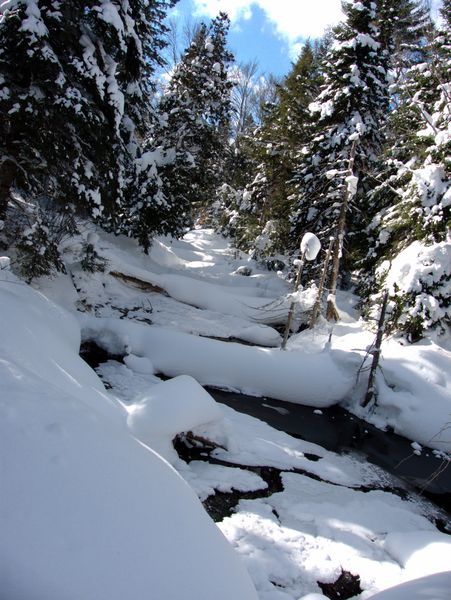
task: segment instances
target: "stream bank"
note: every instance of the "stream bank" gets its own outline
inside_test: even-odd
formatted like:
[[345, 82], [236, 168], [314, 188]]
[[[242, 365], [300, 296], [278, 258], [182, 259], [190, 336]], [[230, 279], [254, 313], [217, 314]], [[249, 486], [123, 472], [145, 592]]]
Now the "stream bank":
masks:
[[[223, 403], [238, 411], [263, 420], [273, 427], [295, 437], [317, 444], [328, 450], [340, 453], [356, 453], [407, 483], [445, 511], [451, 514], [451, 468], [443, 468], [444, 462], [435, 456], [431, 450], [425, 448], [420, 455], [414, 454], [410, 441], [399, 435], [381, 430], [351, 414], [343, 408], [337, 405], [319, 410], [306, 406], [264, 397], [257, 397], [205, 386], [205, 388], [217, 402]], [[123, 356], [111, 355], [93, 341], [85, 341], [80, 350], [80, 356], [94, 369], [108, 360], [122, 361]], [[442, 529], [451, 531], [450, 525], [443, 524]], [[165, 374], [159, 374], [162, 379], [166, 379]]]
[[414, 454], [410, 440], [389, 431], [383, 431], [351, 414], [343, 408], [337, 405], [319, 410], [310, 407], [269, 398], [260, 398], [223, 390], [207, 387], [207, 391], [218, 401], [236, 410], [263, 420], [273, 427], [295, 437], [320, 445], [328, 450], [340, 453], [356, 452], [366, 459], [406, 482], [443, 509], [451, 514], [451, 467], [435, 456], [432, 450], [424, 448], [420, 455]]

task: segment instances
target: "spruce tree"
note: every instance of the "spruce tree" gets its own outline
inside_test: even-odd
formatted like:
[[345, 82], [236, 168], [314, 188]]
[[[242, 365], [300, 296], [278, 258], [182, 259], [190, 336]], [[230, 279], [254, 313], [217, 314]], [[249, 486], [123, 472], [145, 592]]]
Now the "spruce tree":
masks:
[[38, 204], [41, 198], [45, 204], [34, 211], [45, 221], [45, 212], [62, 210], [94, 219], [107, 229], [119, 232], [127, 221], [124, 216], [136, 194], [135, 158], [140, 152], [141, 139], [150, 124], [149, 109], [152, 90], [149, 79], [160, 60], [158, 52], [164, 42], [163, 12], [174, 2], [167, 0], [156, 0], [150, 4], [142, 0], [92, 0], [83, 3], [63, 2], [56, 0], [12, 0], [3, 4], [0, 25], [0, 169], [0, 218], [4, 214], [12, 191], [19, 191], [27, 200]]
[[[451, 65], [450, 9], [449, 0], [443, 6], [444, 29], [436, 31], [428, 43], [424, 43], [422, 51], [427, 60], [412, 65], [404, 74], [401, 85], [397, 88], [397, 105], [390, 118], [391, 133], [386, 152], [385, 169], [378, 174], [378, 183], [373, 192], [374, 204], [380, 208], [374, 215], [366, 233], [370, 245], [363, 264], [365, 276], [360, 285], [361, 293], [367, 296], [366, 309], [369, 314], [386, 286], [390, 288], [390, 301], [389, 322], [392, 330], [404, 331], [412, 342], [420, 337], [428, 330], [436, 328], [442, 331], [449, 325], [451, 313], [451, 297], [449, 293], [451, 247], [449, 237], [451, 226], [450, 204], [451, 190], [451, 167], [449, 157], [451, 153], [451, 99], [450, 95]], [[391, 282], [391, 264], [397, 265], [410, 249], [410, 267], [418, 272], [413, 286], [409, 288], [399, 282]]]
[[310, 120], [308, 106], [317, 92], [321, 75], [319, 71], [319, 47], [307, 42], [286, 78], [276, 86], [276, 101], [264, 107], [262, 123], [251, 135], [246, 149], [254, 164], [253, 177], [244, 190], [243, 200], [237, 208], [239, 215], [237, 221], [239, 227], [243, 233], [238, 236], [237, 243], [244, 249], [252, 251], [255, 258], [264, 259], [281, 252], [288, 246], [290, 194], [290, 181], [293, 176], [295, 165], [294, 158], [301, 148]]
[[[327, 246], [327, 240], [331, 235], [336, 237], [333, 263], [334, 267], [332, 289], [336, 284], [336, 269], [343, 255], [353, 251], [353, 234], [361, 229], [364, 220], [366, 179], [377, 163], [383, 140], [385, 123], [388, 107], [387, 54], [379, 40], [376, 6], [371, 0], [343, 2], [346, 21], [335, 29], [333, 43], [324, 60], [324, 82], [316, 99], [310, 106], [313, 122], [310, 133], [310, 141], [302, 150], [296, 176], [296, 200], [292, 216], [293, 247], [306, 231], [313, 231], [323, 242], [323, 247]], [[346, 232], [348, 236], [346, 245], [343, 238]]]
[[[221, 13], [209, 26], [203, 24], [177, 66], [157, 107], [159, 118], [154, 134], [149, 140], [147, 157], [154, 157], [154, 164], [160, 180], [161, 201], [160, 206], [165, 217], [157, 228], [158, 232], [179, 234], [191, 223], [193, 206], [205, 205], [213, 200], [216, 187], [222, 176], [223, 159], [227, 151], [230, 128], [230, 91], [233, 84], [228, 77], [228, 67], [233, 58], [226, 45], [229, 21], [226, 15]], [[138, 220], [156, 226], [155, 214], [151, 207], [145, 208]]]

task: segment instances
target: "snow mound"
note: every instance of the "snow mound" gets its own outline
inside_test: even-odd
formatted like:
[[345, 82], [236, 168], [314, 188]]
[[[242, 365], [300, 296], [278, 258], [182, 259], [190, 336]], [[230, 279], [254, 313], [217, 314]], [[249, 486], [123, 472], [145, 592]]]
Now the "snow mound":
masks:
[[386, 590], [375, 595], [371, 596], [371, 600], [449, 600], [450, 596], [451, 582], [451, 572], [443, 572], [434, 574], [401, 584]]
[[0, 401], [0, 453], [2, 464], [2, 499], [0, 505], [1, 536], [0, 541], [0, 595], [9, 600], [141, 600], [148, 597], [166, 599], [182, 597], [187, 600], [231, 599], [257, 600], [257, 596], [247, 573], [232, 549], [205, 512], [194, 493], [177, 473], [157, 454], [134, 438], [126, 428], [126, 410], [105, 392], [98, 377], [78, 356], [80, 333], [76, 320], [5, 270], [0, 285], [0, 357], [0, 380], [3, 386]]
[[308, 232], [303, 237], [301, 243], [301, 252], [306, 254], [305, 255], [306, 260], [311, 261], [315, 260], [321, 248], [321, 244], [319, 239], [315, 234]]
[[94, 340], [111, 352], [120, 352], [126, 339], [133, 353], [150, 358], [157, 371], [173, 377], [187, 373], [201, 383], [221, 388], [235, 389], [247, 394], [266, 396], [317, 407], [329, 406], [343, 399], [352, 389], [354, 378], [353, 373], [341, 367], [337, 362], [343, 359], [343, 353], [338, 350], [311, 352], [282, 352], [278, 349], [249, 347], [207, 339], [158, 327], [150, 327], [137, 323], [113, 318], [97, 319], [83, 314], [80, 318], [85, 338]]
[[155, 450], [169, 462], [174, 463], [178, 458], [172, 444], [173, 438], [179, 433], [188, 431], [197, 426], [222, 419], [222, 414], [217, 404], [211, 397], [191, 376], [180, 376], [171, 380], [152, 386], [147, 396], [130, 407], [127, 422], [130, 429], [137, 438]]
[[387, 535], [385, 542], [385, 548], [405, 569], [407, 574], [414, 577], [425, 576], [438, 572], [448, 570], [451, 565], [451, 539], [445, 534], [435, 531], [411, 531], [409, 532], [394, 532]]

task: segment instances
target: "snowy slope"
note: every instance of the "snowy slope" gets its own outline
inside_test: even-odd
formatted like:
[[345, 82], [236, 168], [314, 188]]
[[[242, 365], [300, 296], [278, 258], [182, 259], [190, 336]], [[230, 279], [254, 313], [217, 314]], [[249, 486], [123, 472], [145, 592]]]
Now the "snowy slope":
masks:
[[[120, 269], [144, 280], [177, 281], [179, 300], [120, 282], [107, 272], [88, 275], [79, 271], [79, 245], [71, 241], [64, 252], [70, 274], [35, 282], [36, 292], [5, 270], [0, 271], [0, 384], [0, 437], [2, 478], [0, 560], [0, 584], [8, 600], [68, 598], [94, 600], [141, 597], [204, 599], [317, 600], [323, 596], [318, 582], [331, 583], [345, 570], [360, 578], [360, 600], [405, 581], [446, 570], [451, 563], [451, 539], [436, 529], [434, 519], [444, 514], [414, 495], [398, 489], [402, 484], [356, 456], [340, 456], [277, 431], [262, 422], [219, 405], [199, 386], [200, 382], [322, 406], [344, 400], [350, 409], [383, 427], [388, 424], [417, 441], [443, 449], [449, 448], [449, 436], [434, 434], [450, 420], [451, 358], [449, 350], [431, 341], [405, 347], [394, 339], [383, 343], [382, 372], [378, 375], [379, 406], [371, 413], [360, 408], [365, 372], [355, 385], [358, 370], [374, 337], [359, 321], [351, 294], [337, 297], [343, 320], [331, 330], [327, 324], [291, 337], [286, 353], [276, 348], [250, 347], [201, 337], [237, 337], [241, 330], [255, 331], [254, 341], [276, 340], [273, 328], [256, 324], [251, 315], [220, 312], [214, 301], [209, 308], [194, 308], [185, 304], [193, 293], [200, 297], [214, 288], [218, 296], [284, 303], [289, 287], [277, 274], [262, 271], [244, 255], [236, 256], [223, 239], [208, 231], [196, 230], [180, 241], [160, 239], [146, 257], [132, 241], [101, 234], [97, 250], [109, 259], [108, 269]], [[171, 444], [174, 435], [187, 431], [220, 444], [213, 456], [220, 464], [181, 460]], [[215, 492], [251, 491], [261, 497], [240, 501], [235, 512], [216, 527], [199, 503]], [[98, 371], [112, 389], [107, 391], [96, 374], [78, 357], [82, 323], [83, 336], [125, 356], [124, 365], [111, 360]], [[261, 467], [280, 470], [282, 490], [265, 497], [268, 483], [258, 474]], [[164, 383], [154, 374], [160, 371], [176, 377]], [[238, 274], [240, 265], [252, 269], [251, 277]]]
[[[224, 239], [209, 230], [191, 231], [183, 240], [160, 239], [155, 242], [149, 257], [144, 256], [131, 241], [102, 234], [97, 251], [108, 258], [110, 270], [118, 270], [151, 281], [174, 293], [175, 299], [155, 293], [134, 290], [105, 273], [90, 277], [73, 265], [73, 275], [86, 313], [98, 317], [119, 317], [122, 322], [85, 320], [84, 326], [89, 334], [110, 328], [110, 339], [134, 339], [135, 351], [150, 358], [158, 370], [170, 375], [189, 374], [204, 383], [321, 407], [343, 400], [349, 410], [381, 427], [389, 427], [418, 443], [444, 451], [451, 451], [449, 429], [451, 418], [451, 352], [444, 339], [440, 345], [431, 339], [407, 346], [402, 340], [391, 339], [384, 342], [376, 383], [379, 394], [378, 406], [363, 410], [359, 404], [365, 393], [366, 369], [369, 363], [367, 351], [374, 342], [375, 334], [365, 327], [354, 307], [357, 299], [348, 293], [339, 294], [337, 300], [343, 320], [332, 328], [321, 320], [314, 331], [307, 330], [289, 339], [286, 352], [219, 343], [200, 339], [198, 335], [222, 338], [239, 338], [267, 346], [280, 345], [281, 338], [277, 331], [262, 323], [285, 314], [290, 301], [290, 287], [277, 274], [263, 270], [242, 253], [235, 253]], [[127, 324], [131, 320], [151, 322], [164, 328], [138, 328]], [[305, 292], [301, 310], [307, 309], [315, 298], [311, 293]], [[248, 278], [236, 273], [243, 265], [253, 273]], [[47, 294], [55, 293], [44, 283]]]
[[257, 598], [251, 581], [227, 542], [205, 513], [193, 492], [173, 469], [153, 451], [135, 439], [126, 426], [127, 413], [120, 403], [106, 393], [98, 377], [78, 356], [80, 332], [73, 317], [9, 274], [2, 271], [0, 285], [1, 310], [0, 369], [1, 393], [0, 404], [1, 475], [2, 487], [0, 509], [1, 534], [0, 547], [0, 595], [9, 600], [81, 600], [141, 599], [145, 597], [206, 599]]

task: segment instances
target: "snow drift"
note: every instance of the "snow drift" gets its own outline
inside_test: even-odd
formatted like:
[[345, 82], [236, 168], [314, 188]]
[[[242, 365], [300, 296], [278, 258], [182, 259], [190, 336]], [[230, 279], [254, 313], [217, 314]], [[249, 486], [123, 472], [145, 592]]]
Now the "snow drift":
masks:
[[2, 384], [0, 403], [0, 453], [2, 464], [2, 499], [0, 505], [1, 536], [0, 543], [0, 586], [2, 597], [11, 600], [140, 600], [146, 597], [165, 599], [182, 597], [188, 600], [231, 599], [256, 600], [257, 596], [247, 573], [232, 549], [206, 513], [192, 490], [164, 460], [130, 434], [126, 426], [126, 411], [106, 393], [96, 375], [78, 357], [79, 330], [75, 319], [8, 273], [2, 272], [0, 284], [0, 329], [0, 377]]

